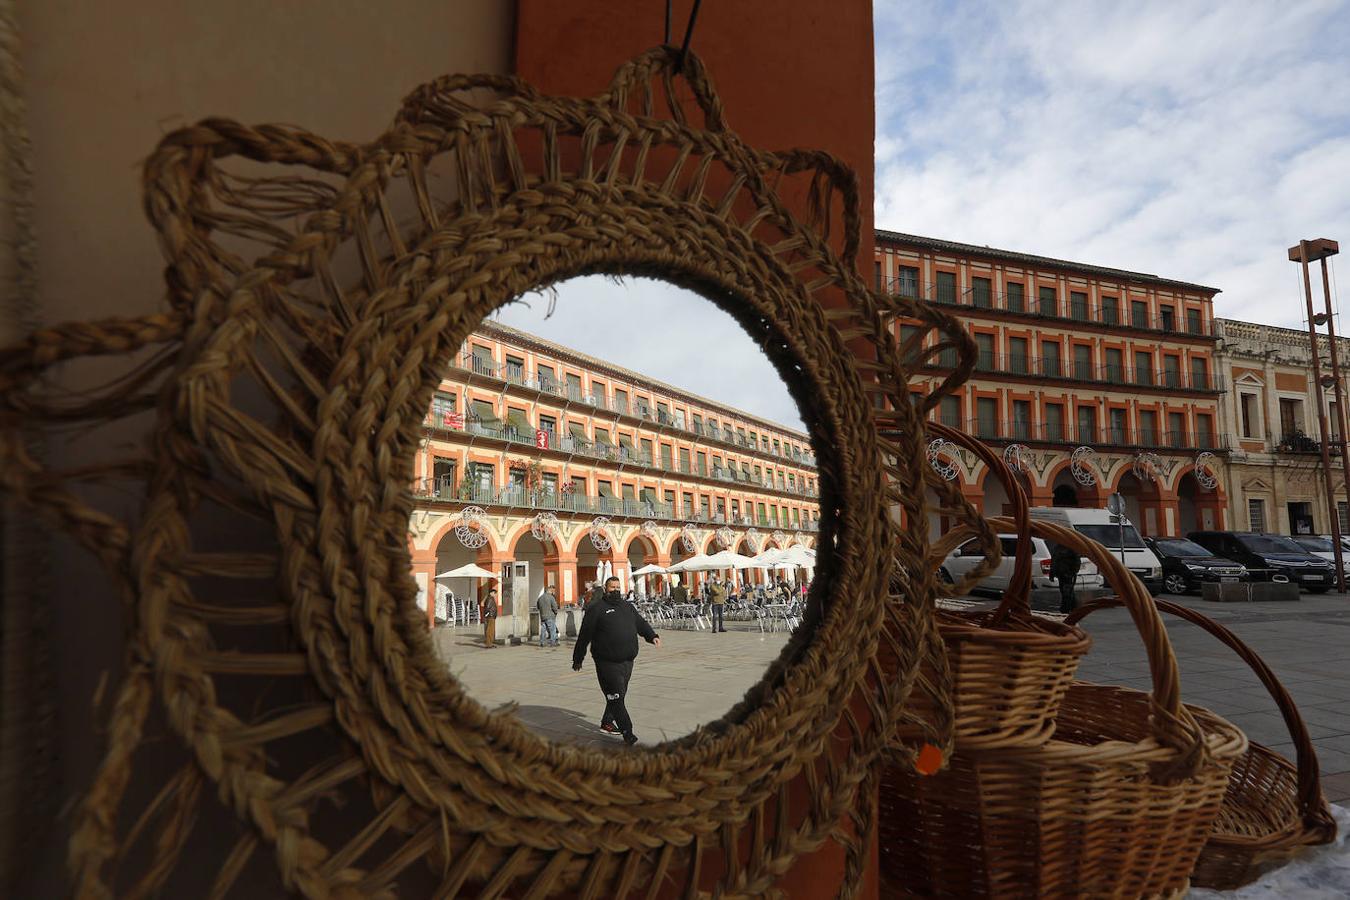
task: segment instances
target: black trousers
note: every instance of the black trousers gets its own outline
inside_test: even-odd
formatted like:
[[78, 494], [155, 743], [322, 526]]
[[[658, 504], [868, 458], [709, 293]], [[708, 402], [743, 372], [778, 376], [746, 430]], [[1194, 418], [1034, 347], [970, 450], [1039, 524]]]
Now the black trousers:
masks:
[[633, 668], [633, 661], [614, 662], [596, 659], [595, 664], [598, 682], [606, 699], [606, 705], [601, 724], [612, 723], [624, 734], [632, 732], [632, 722], [625, 705], [625, 699]]
[[1076, 582], [1076, 575], [1067, 577], [1061, 576], [1057, 578], [1061, 596], [1061, 603], [1060, 612], [1068, 614], [1074, 611], [1077, 605], [1076, 600], [1075, 588]]
[[719, 604], [715, 603], [711, 605], [711, 613], [710, 618], [712, 631], [725, 630], [723, 617], [724, 613], [724, 604]]

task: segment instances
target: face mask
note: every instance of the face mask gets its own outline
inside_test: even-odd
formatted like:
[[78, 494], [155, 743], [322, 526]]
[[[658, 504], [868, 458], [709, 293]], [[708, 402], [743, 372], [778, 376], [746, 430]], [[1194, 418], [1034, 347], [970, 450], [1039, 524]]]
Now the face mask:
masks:
[[616, 600], [620, 599], [620, 592], [617, 590], [612, 590], [606, 593], [607, 599], [612, 600]]

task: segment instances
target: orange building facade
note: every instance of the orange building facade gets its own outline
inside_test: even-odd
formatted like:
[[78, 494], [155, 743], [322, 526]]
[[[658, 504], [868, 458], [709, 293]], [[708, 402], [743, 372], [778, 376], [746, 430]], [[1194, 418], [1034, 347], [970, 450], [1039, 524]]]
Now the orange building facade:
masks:
[[[1227, 442], [1219, 428], [1219, 404], [1226, 385], [1216, 365], [1213, 302], [1217, 289], [1150, 275], [880, 230], [876, 232], [875, 278], [882, 289], [941, 303], [966, 323], [980, 351], [976, 373], [957, 395], [945, 398], [934, 417], [1004, 450], [1036, 505], [1103, 507], [1112, 491], [1123, 494], [1130, 517], [1145, 535], [1172, 535], [1200, 528], [1226, 528], [1226, 496], [1221, 477]], [[986, 515], [1003, 513], [1008, 495], [976, 460], [944, 446], [932, 450]], [[930, 359], [925, 367], [932, 385], [955, 363], [951, 357]], [[906, 338], [911, 325], [896, 323], [897, 337]]]
[[[561, 603], [572, 604], [604, 563], [627, 587], [634, 571], [652, 563], [664, 567], [690, 556], [726, 548], [750, 555], [768, 547], [813, 546], [819, 518], [816, 462], [806, 435], [509, 327], [488, 321], [470, 338], [443, 381], [425, 421], [414, 486], [416, 501], [410, 531], [414, 575], [424, 599], [430, 590], [472, 596], [479, 586], [466, 579], [436, 579], [437, 575], [472, 562], [500, 577], [503, 613], [519, 633], [528, 626], [529, 607], [546, 584], [554, 585]], [[764, 573], [750, 570], [748, 580], [764, 579]]]

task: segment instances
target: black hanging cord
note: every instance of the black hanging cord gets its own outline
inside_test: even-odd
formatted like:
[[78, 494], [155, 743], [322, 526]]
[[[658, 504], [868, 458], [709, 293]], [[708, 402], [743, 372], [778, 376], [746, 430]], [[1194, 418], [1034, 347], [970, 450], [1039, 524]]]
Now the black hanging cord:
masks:
[[701, 4], [701, 0], [694, 0], [693, 6], [678, 59], [678, 68], [681, 72], [684, 67], [686, 57], [689, 49]]
[[665, 12], [664, 45], [669, 45], [671, 41], [672, 11], [672, 6], [673, 0], [666, 0], [665, 7]]

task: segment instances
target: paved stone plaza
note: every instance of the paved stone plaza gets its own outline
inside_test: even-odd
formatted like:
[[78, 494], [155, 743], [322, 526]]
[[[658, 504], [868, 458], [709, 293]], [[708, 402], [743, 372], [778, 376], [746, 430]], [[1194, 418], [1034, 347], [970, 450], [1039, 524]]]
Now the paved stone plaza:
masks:
[[[1206, 603], [1195, 597], [1169, 598], [1199, 609], [1227, 626], [1265, 658], [1298, 702], [1318, 751], [1326, 794], [1334, 802], [1350, 801], [1350, 597], [1305, 595], [1299, 603], [1237, 604]], [[663, 648], [642, 644], [627, 703], [643, 745], [654, 745], [683, 735], [724, 713], [758, 678], [786, 641], [786, 632], [763, 634], [745, 623], [729, 623], [726, 635], [699, 631], [662, 631]], [[571, 639], [564, 637], [561, 649], [547, 651], [533, 644], [487, 650], [475, 643], [476, 630], [437, 630], [437, 644], [453, 673], [467, 685], [471, 695], [490, 708], [513, 702], [520, 704], [519, 714], [532, 728], [553, 739], [599, 745], [622, 746], [597, 728], [603, 703], [589, 658], [580, 674], [570, 671]], [[1250, 737], [1292, 757], [1288, 734], [1272, 701], [1242, 662], [1207, 633], [1187, 623], [1167, 617], [1167, 625], [1181, 662], [1183, 695], [1188, 702], [1213, 709], [1243, 728]], [[1078, 673], [1082, 679], [1148, 689], [1148, 675], [1142, 647], [1124, 610], [1097, 611], [1083, 622], [1096, 641]]]
[[[779, 655], [789, 635], [786, 631], [763, 633], [747, 623], [727, 622], [727, 633], [659, 629], [662, 642], [660, 649], [642, 642], [626, 702], [642, 745], [654, 745], [686, 735], [701, 725], [719, 718], [759, 680], [769, 663]], [[580, 673], [571, 670], [574, 639], [564, 635], [559, 649], [542, 649], [535, 643], [484, 649], [476, 629], [438, 628], [435, 643], [453, 674], [466, 685], [470, 694], [490, 709], [511, 702], [519, 703], [518, 715], [535, 730], [555, 740], [624, 748], [621, 741], [598, 728], [604, 704], [589, 654]]]

